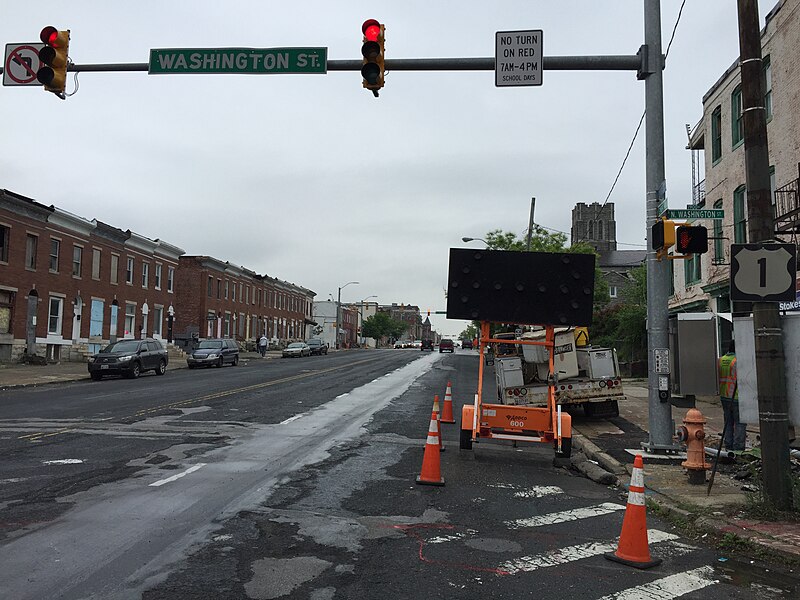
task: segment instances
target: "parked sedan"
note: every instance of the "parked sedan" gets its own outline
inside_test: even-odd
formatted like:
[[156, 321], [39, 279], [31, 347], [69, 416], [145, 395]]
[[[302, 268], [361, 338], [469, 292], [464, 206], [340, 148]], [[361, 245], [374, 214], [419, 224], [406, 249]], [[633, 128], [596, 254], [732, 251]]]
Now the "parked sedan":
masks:
[[122, 375], [132, 378], [137, 378], [142, 372], [152, 370], [158, 375], [164, 375], [168, 362], [168, 355], [166, 349], [159, 341], [152, 339], [137, 340], [133, 339], [125, 339], [110, 344], [99, 352], [88, 359], [88, 370], [92, 379], [96, 381], [107, 375]]
[[282, 355], [283, 358], [292, 357], [296, 357], [311, 356], [311, 349], [307, 343], [301, 342], [295, 342], [290, 344], [283, 350]]
[[312, 355], [317, 354], [322, 355], [327, 354], [328, 350], [328, 346], [323, 340], [316, 338], [311, 338], [307, 343], [310, 349]]
[[239, 360], [239, 349], [237, 343], [231, 339], [206, 339], [200, 341], [198, 345], [192, 353], [187, 356], [187, 364], [190, 369], [200, 366], [212, 366], [221, 367], [225, 364], [237, 365]]

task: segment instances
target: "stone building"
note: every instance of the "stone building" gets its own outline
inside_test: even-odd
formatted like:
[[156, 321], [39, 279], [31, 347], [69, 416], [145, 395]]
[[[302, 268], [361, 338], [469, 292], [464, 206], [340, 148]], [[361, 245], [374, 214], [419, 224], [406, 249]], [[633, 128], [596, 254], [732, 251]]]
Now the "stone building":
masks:
[[585, 243], [593, 247], [599, 254], [598, 264], [605, 277], [609, 290], [610, 306], [622, 301], [623, 291], [630, 283], [630, 271], [644, 264], [646, 257], [646, 250], [617, 250], [616, 225], [614, 214], [614, 203], [608, 202], [602, 205], [596, 202], [591, 204], [577, 203], [572, 212], [571, 244]]

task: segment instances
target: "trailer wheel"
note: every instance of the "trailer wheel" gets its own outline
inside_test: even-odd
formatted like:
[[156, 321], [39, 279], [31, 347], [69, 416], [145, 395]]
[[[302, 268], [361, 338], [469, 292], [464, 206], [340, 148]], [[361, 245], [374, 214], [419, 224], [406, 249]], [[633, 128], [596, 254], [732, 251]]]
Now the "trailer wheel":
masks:
[[470, 430], [460, 429], [460, 441], [459, 448], [465, 450], [472, 450], [472, 431]]
[[562, 448], [561, 452], [558, 452], [557, 447], [557, 440], [558, 439], [554, 440], [554, 444], [555, 458], [558, 459], [562, 458], [565, 459], [569, 459], [571, 455], [572, 438], [562, 438], [562, 442], [561, 446]]

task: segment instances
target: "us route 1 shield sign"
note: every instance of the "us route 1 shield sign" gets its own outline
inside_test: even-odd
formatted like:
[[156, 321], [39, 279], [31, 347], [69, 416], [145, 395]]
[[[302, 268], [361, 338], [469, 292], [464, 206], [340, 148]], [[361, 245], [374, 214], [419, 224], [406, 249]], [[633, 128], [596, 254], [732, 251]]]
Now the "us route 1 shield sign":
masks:
[[796, 245], [790, 244], [761, 243], [763, 244], [731, 244], [731, 269], [730, 300], [735, 301], [748, 301], [787, 302], [795, 299], [796, 259]]

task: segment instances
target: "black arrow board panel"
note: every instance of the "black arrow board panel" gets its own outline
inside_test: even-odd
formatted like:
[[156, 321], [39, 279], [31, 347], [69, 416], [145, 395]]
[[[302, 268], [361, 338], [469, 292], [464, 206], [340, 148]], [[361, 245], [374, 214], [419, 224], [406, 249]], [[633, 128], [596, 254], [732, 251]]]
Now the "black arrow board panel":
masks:
[[593, 304], [595, 255], [589, 254], [523, 252], [450, 248], [447, 308], [447, 318], [525, 324], [591, 326]]

